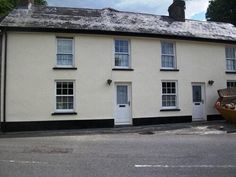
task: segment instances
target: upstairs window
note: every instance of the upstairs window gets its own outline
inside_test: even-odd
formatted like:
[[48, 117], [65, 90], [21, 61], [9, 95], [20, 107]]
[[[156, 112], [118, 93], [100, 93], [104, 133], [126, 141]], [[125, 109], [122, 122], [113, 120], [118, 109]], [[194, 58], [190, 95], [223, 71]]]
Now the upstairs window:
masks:
[[230, 47], [226, 47], [225, 49], [226, 61], [226, 67], [228, 71], [232, 71], [236, 72], [236, 55], [235, 51], [236, 52], [235, 48]]
[[161, 45], [161, 67], [164, 69], [176, 69], [176, 65], [175, 48], [175, 44], [170, 42], [162, 42]]
[[57, 66], [60, 67], [73, 67], [74, 64], [73, 59], [73, 38], [57, 38]]
[[167, 109], [177, 108], [177, 81], [162, 81], [162, 108]]
[[115, 67], [118, 68], [130, 68], [130, 52], [129, 41], [127, 40], [115, 40]]

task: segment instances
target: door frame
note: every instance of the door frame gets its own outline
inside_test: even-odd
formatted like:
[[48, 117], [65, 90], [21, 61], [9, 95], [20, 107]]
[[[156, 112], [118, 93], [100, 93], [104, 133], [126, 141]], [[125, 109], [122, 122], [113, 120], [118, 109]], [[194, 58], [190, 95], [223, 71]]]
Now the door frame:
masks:
[[[203, 109], [203, 119], [201, 120], [205, 121], [207, 120], [206, 111], [206, 86], [205, 82], [191, 82], [191, 98], [192, 112], [192, 116], [193, 116], [193, 86], [196, 85], [201, 85], [202, 91], [203, 93], [202, 94], [204, 102]], [[193, 117], [192, 119], [192, 121], [194, 121], [196, 120], [193, 120]], [[200, 119], [199, 121], [201, 121]]]
[[[114, 88], [113, 90], [114, 94], [113, 99], [114, 97], [113, 101], [114, 99], [113, 104], [114, 104], [113, 107], [113, 114], [115, 127], [117, 125], [133, 125], [132, 106], [132, 82], [114, 82]], [[129, 123], [125, 124], [122, 124], [116, 123], [116, 114], [117, 98], [117, 85], [128, 85], [128, 96], [130, 99], [130, 112]]]

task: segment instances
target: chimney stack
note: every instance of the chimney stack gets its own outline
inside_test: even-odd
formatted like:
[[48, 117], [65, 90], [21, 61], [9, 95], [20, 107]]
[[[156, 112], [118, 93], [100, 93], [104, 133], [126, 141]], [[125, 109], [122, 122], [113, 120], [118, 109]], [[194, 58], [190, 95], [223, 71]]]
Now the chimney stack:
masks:
[[34, 4], [34, 0], [22, 0], [19, 2], [19, 6], [28, 7], [30, 9], [33, 4]]
[[28, 0], [22, 0], [17, 4], [20, 6], [28, 6], [28, 2], [29, 4]]
[[34, 4], [34, 0], [28, 0], [28, 9], [30, 10], [31, 9], [33, 4]]
[[185, 1], [183, 0], [173, 0], [173, 3], [169, 6], [168, 11], [169, 13], [169, 17], [173, 18], [174, 20], [184, 22], [185, 20]]

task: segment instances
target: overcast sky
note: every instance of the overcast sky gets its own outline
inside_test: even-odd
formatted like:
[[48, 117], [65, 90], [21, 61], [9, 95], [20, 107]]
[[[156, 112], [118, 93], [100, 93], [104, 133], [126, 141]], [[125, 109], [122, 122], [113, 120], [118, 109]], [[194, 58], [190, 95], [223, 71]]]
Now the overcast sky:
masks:
[[[49, 6], [55, 6], [75, 7], [88, 8], [99, 8], [110, 7], [118, 10], [129, 11], [139, 12], [150, 13], [160, 15], [167, 15], [168, 13], [168, 9], [169, 5], [174, 1], [172, 0], [47, 0]], [[209, 3], [209, 0], [186, 0], [186, 18], [191, 19], [201, 20], [205, 20], [205, 13]]]

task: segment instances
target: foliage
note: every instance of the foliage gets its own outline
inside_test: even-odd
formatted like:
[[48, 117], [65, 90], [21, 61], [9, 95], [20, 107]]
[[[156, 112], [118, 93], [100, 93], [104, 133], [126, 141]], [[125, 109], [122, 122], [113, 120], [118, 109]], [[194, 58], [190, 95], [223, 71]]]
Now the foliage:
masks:
[[[0, 17], [6, 15], [8, 13], [14, 8], [20, 5], [25, 2], [28, 3], [28, 0], [0, 0]], [[45, 0], [34, 0], [34, 4], [39, 5], [47, 5], [47, 1]]]
[[211, 0], [209, 6], [207, 10], [206, 17], [207, 21], [225, 22], [234, 24], [236, 27], [236, 0]]
[[8, 12], [13, 8], [13, 6], [10, 2], [9, 0], [0, 0], [0, 17], [4, 15]]

